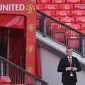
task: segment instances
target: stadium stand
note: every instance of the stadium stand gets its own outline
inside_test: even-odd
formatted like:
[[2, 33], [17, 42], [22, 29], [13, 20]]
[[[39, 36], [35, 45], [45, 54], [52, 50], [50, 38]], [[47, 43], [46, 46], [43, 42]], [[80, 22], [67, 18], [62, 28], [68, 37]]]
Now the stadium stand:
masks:
[[[64, 23], [74, 28], [74, 29], [78, 29], [76, 30], [80, 31], [85, 34], [85, 0], [37, 0], [37, 7], [36, 5], [37, 9], [38, 9], [42, 11], [43, 9], [43, 12], [51, 16], [52, 17], [53, 17], [58, 20], [59, 20]], [[73, 47], [75, 49], [79, 49], [80, 45], [80, 36], [77, 34], [73, 32], [69, 32], [69, 30], [65, 30], [65, 28], [63, 27], [59, 27], [59, 25], [51, 20], [47, 19], [46, 18], [47, 31], [48, 29], [50, 33], [51, 31], [51, 35], [55, 40], [56, 41], [64, 42], [65, 40], [69, 41], [67, 43], [69, 47], [71, 42], [72, 43], [73, 43], [71, 47]], [[39, 24], [38, 25], [39, 27]], [[78, 44], [75, 44], [76, 43]]]

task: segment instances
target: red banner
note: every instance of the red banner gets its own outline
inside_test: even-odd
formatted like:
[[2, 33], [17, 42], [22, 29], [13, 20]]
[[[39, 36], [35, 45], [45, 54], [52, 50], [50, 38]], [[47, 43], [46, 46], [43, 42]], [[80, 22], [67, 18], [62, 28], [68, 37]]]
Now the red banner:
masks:
[[35, 7], [36, 5], [32, 3], [29, 3], [27, 7], [28, 14], [29, 18], [28, 17], [27, 23], [26, 36], [26, 68], [29, 72], [34, 74], [35, 76], [35, 52], [36, 38], [36, 8]]

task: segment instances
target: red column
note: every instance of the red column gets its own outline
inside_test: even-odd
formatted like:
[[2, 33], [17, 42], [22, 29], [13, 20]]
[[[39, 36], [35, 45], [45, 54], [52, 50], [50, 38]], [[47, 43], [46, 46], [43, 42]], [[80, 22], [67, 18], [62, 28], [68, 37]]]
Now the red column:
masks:
[[26, 67], [27, 71], [28, 71], [33, 74], [35, 75], [35, 52], [36, 38], [36, 4], [32, 2], [29, 2], [26, 9], [27, 11], [28, 19], [27, 17], [27, 22], [26, 26], [27, 24], [26, 29]]

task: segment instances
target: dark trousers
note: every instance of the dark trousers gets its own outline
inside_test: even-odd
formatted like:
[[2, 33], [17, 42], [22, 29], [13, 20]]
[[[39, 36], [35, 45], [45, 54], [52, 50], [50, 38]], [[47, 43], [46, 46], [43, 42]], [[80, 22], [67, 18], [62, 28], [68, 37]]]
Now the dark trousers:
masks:
[[70, 83], [63, 83], [63, 85], [76, 85], [76, 82], [72, 82]]

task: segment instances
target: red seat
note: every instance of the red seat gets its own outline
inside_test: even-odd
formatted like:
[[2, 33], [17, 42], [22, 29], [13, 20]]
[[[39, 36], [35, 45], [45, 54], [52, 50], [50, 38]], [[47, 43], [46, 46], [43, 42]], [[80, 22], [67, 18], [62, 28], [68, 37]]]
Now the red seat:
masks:
[[70, 11], [62, 10], [60, 11], [56, 11], [56, 17], [67, 16], [71, 16]]
[[65, 0], [52, 0], [52, 4], [59, 3], [65, 3]]
[[[37, 18], [41, 18], [43, 16], [37, 12]], [[43, 11], [42, 10], [42, 12], [43, 12]]]
[[48, 18], [46, 18], [46, 23], [52, 23], [54, 21]]
[[[49, 23], [50, 25], [51, 28], [54, 28], [52, 27], [51, 26], [54, 26], [58, 23], [56, 23], [52, 20], [48, 18], [46, 18], [46, 24], [48, 27]], [[58, 20], [60, 20], [56, 17], [52, 17], [54, 18]]]
[[81, 32], [85, 34], [85, 30], [80, 30]]
[[85, 24], [83, 22], [81, 25], [81, 30], [85, 30]]
[[76, 23], [85, 23], [85, 16], [80, 16], [82, 17], [77, 17], [76, 19]]
[[60, 11], [61, 10], [73, 9], [73, 5], [71, 4], [60, 4], [59, 7]]
[[58, 5], [54, 4], [47, 4], [45, 5], [44, 6], [44, 10], [54, 10], [58, 9]]
[[43, 5], [41, 4], [37, 4], [36, 7], [37, 9], [42, 10], [43, 10]]
[[61, 32], [65, 32], [65, 27], [62, 26], [56, 23], [51, 23], [49, 29], [52, 33]]
[[49, 30], [52, 32], [50, 33], [55, 33], [57, 30], [57, 23], [50, 23], [50, 25]]
[[71, 10], [71, 14], [74, 18], [74, 16], [80, 16], [84, 15], [84, 10], [73, 10], [72, 12]]
[[67, 3], [79, 4], [81, 1], [82, 0], [67, 0]]
[[63, 22], [69, 22], [67, 23], [71, 22], [69, 23], [73, 22], [74, 24], [75, 21], [73, 17], [62, 17], [59, 19]]
[[85, 0], [82, 0], [83, 5], [85, 2]]
[[51, 2], [51, 0], [37, 0], [37, 3], [40, 4], [50, 4]]
[[45, 11], [43, 12], [50, 16], [55, 16], [55, 11]]
[[65, 40], [65, 33], [61, 32], [57, 32], [59, 33], [55, 33], [54, 32], [53, 37], [55, 40], [56, 41], [62, 42], [62, 44]]
[[72, 48], [78, 50], [79, 50], [80, 46], [80, 39], [76, 38], [72, 38], [71, 40], [71, 38], [67, 40], [67, 45]]
[[[51, 25], [51, 23], [54, 23], [54, 21], [48, 18], [46, 18], [46, 28], [50, 31], [52, 32], [52, 28], [53, 29]], [[54, 29], [55, 29], [55, 28], [54, 27]], [[54, 31], [53, 30], [53, 32], [54, 32]]]
[[80, 38], [80, 37], [79, 33], [76, 32], [71, 30], [67, 30], [65, 36], [66, 34], [66, 39], [73, 38]]
[[80, 30], [80, 24], [70, 23], [64, 23], [74, 28], [75, 29]]
[[84, 9], [83, 16], [85, 16], [85, 11]]
[[85, 7], [85, 4], [75, 4], [74, 7], [74, 9], [82, 10], [83, 9], [84, 11]]

